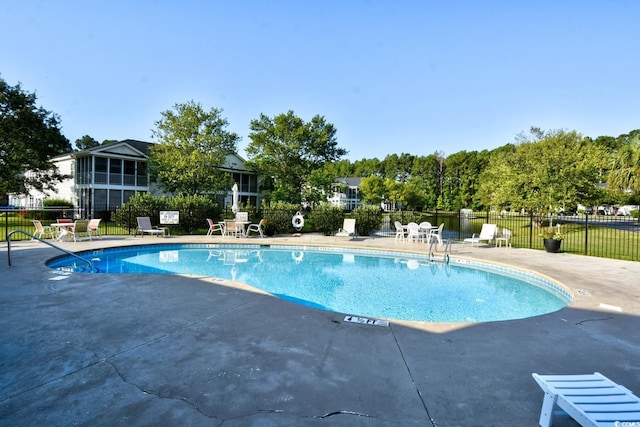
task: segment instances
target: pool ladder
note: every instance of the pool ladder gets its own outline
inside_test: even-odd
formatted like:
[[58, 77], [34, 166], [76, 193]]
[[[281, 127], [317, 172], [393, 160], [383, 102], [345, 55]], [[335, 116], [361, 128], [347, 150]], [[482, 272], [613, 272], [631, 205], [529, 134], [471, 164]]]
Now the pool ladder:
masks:
[[434, 243], [437, 250], [437, 240], [432, 239], [430, 243], [429, 250], [428, 249], [429, 257], [430, 262], [436, 261], [440, 261], [445, 263], [449, 263], [451, 250], [451, 239], [447, 239], [445, 243], [445, 247], [444, 251], [442, 255], [436, 255], [436, 252], [434, 250]]
[[8, 234], [6, 238], [7, 242], [8, 266], [12, 266], [11, 249], [11, 236], [16, 233], [20, 233], [28, 236], [32, 238], [32, 240], [37, 240], [59, 250], [88, 264], [91, 271], [95, 271], [93, 265], [91, 261], [81, 257], [78, 255], [54, 244], [47, 241], [43, 239], [37, 237], [25, 231], [21, 230], [13, 230]]

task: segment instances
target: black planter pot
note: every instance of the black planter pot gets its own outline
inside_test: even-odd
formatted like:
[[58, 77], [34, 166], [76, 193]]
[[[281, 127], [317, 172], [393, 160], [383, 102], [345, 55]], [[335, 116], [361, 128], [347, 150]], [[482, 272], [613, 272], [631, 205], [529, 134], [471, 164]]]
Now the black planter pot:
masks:
[[544, 246], [546, 251], [552, 253], [558, 253], [560, 249], [561, 241], [562, 240], [550, 239], [544, 239]]

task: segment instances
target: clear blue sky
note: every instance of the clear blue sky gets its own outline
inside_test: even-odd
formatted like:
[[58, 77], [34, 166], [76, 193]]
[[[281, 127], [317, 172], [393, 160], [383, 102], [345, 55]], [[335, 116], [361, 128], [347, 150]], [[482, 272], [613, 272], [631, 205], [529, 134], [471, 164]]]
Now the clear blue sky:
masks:
[[118, 1], [61, 1], [0, 0], [2, 39], [0, 46], [0, 76], [10, 85], [21, 83], [24, 90], [37, 92], [39, 105], [61, 116], [63, 134], [72, 142], [86, 134], [100, 141], [131, 138], [150, 141], [155, 122], [175, 104], [195, 100], [206, 109], [221, 108], [229, 123], [228, 130], [241, 134], [240, 155], [248, 143], [249, 123], [262, 113], [272, 117], [290, 110], [306, 121], [318, 113], [336, 126], [339, 145], [348, 150], [350, 161], [405, 152], [424, 156], [440, 150], [447, 155], [463, 150], [491, 149], [514, 141], [516, 135], [531, 128], [576, 130], [586, 136], [616, 136], [640, 128], [640, 1], [604, 0], [405, 1], [349, 0], [297, 1], [260, 0], [214, 1]]

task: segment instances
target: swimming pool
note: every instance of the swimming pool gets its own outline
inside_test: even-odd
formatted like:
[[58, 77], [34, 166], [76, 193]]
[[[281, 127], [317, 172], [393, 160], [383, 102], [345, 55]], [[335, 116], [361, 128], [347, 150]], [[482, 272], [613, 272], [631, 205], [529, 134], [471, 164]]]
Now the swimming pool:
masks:
[[353, 315], [385, 319], [440, 322], [478, 322], [519, 319], [554, 312], [564, 307], [571, 301], [571, 294], [560, 285], [531, 273], [487, 264], [454, 260], [449, 263], [430, 262], [426, 256], [371, 250], [359, 250], [297, 246], [186, 244], [163, 244], [86, 251], [77, 254], [92, 261], [95, 271], [90, 272], [86, 265], [71, 257], [56, 257], [47, 263], [49, 267], [67, 272], [126, 274], [183, 274], [220, 278], [242, 282], [281, 298], [316, 308]]

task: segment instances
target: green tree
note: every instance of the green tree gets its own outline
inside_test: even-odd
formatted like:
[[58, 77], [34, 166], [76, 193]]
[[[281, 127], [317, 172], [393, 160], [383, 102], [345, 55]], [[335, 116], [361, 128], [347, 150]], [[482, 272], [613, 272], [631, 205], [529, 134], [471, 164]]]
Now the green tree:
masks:
[[442, 191], [442, 185], [444, 166], [445, 160], [441, 153], [437, 152], [427, 156], [417, 157], [412, 166], [411, 172], [413, 177], [420, 177], [423, 183], [423, 189], [425, 192], [425, 207], [435, 207], [438, 199]]
[[232, 181], [231, 176], [219, 168], [225, 165], [226, 157], [236, 152], [240, 136], [226, 130], [228, 123], [222, 116], [222, 110], [213, 108], [207, 113], [198, 102], [191, 101], [174, 105], [174, 109], [161, 112], [162, 119], [155, 123], [156, 127], [151, 136], [158, 142], [150, 148], [150, 168], [152, 175], [165, 191], [183, 194], [211, 194], [231, 187]]
[[513, 153], [506, 150], [495, 152], [481, 178], [480, 195], [485, 206], [500, 208], [510, 207], [517, 210], [522, 209], [536, 213], [551, 212], [561, 208], [570, 208], [579, 203], [593, 202], [599, 197], [598, 183], [599, 172], [604, 157], [601, 149], [574, 131], [569, 132], [558, 130], [542, 134], [532, 133], [536, 138], [543, 136], [540, 140], [523, 141], [516, 145]]
[[404, 199], [404, 188], [405, 184], [402, 183], [390, 178], [384, 180], [386, 200], [390, 201], [395, 207], [399, 204], [402, 204], [403, 208], [406, 207], [406, 202]]
[[[36, 106], [36, 94], [23, 91], [20, 85], [11, 86], [0, 78], [0, 191], [2, 204], [8, 204], [7, 193], [25, 194], [32, 190], [47, 191], [52, 190], [65, 176], [61, 175], [51, 160], [54, 157], [71, 151], [71, 144], [61, 133], [59, 125], [60, 121], [57, 115], [40, 107]], [[28, 170], [33, 173], [25, 174]]]
[[323, 167], [325, 163], [339, 160], [347, 151], [337, 146], [336, 130], [332, 124], [326, 122], [324, 117], [316, 115], [307, 123], [290, 111], [271, 118], [261, 113], [259, 120], [251, 120], [249, 137], [251, 141], [246, 150], [249, 160], [249, 164], [253, 166], [266, 176], [272, 177], [274, 190], [271, 195], [271, 200], [298, 203], [302, 202], [303, 189], [311, 172]]
[[364, 201], [371, 204], [378, 205], [384, 200], [386, 189], [384, 185], [384, 180], [380, 177], [376, 175], [372, 175], [367, 177], [362, 178], [359, 193]]
[[476, 209], [479, 207], [475, 196], [479, 185], [479, 177], [488, 162], [488, 155], [486, 151], [479, 153], [476, 151], [461, 151], [451, 155], [446, 158], [446, 167], [444, 177], [444, 191], [450, 200], [450, 208], [458, 210], [464, 208], [471, 208]]
[[84, 150], [95, 147], [99, 146], [100, 144], [98, 141], [88, 135], [84, 135], [84, 136], [80, 138], [75, 141], [75, 146], [77, 150]]
[[332, 185], [336, 180], [337, 176], [328, 168], [319, 168], [321, 169], [316, 169], [310, 172], [307, 180], [307, 184], [303, 190], [303, 200], [311, 206], [315, 206], [327, 200], [327, 195], [332, 193]]
[[358, 177], [366, 177], [372, 175], [377, 175], [382, 176], [382, 172], [381, 163], [376, 157], [372, 159], [364, 159], [354, 162], [354, 175]]
[[612, 162], [607, 181], [610, 188], [614, 190], [620, 190], [624, 192], [630, 192], [636, 194], [640, 193], [640, 141], [636, 141], [625, 145], [612, 157]]
[[418, 176], [413, 176], [408, 179], [407, 185], [406, 183], [403, 188], [402, 198], [406, 203], [406, 209], [411, 210], [421, 210], [424, 208], [426, 199], [426, 193], [424, 189], [425, 185], [424, 180]]
[[401, 153], [400, 156], [393, 154], [386, 156], [384, 160], [381, 162], [380, 166], [385, 177], [402, 183], [406, 183], [411, 175], [412, 173], [412, 169], [416, 156], [406, 153]]

